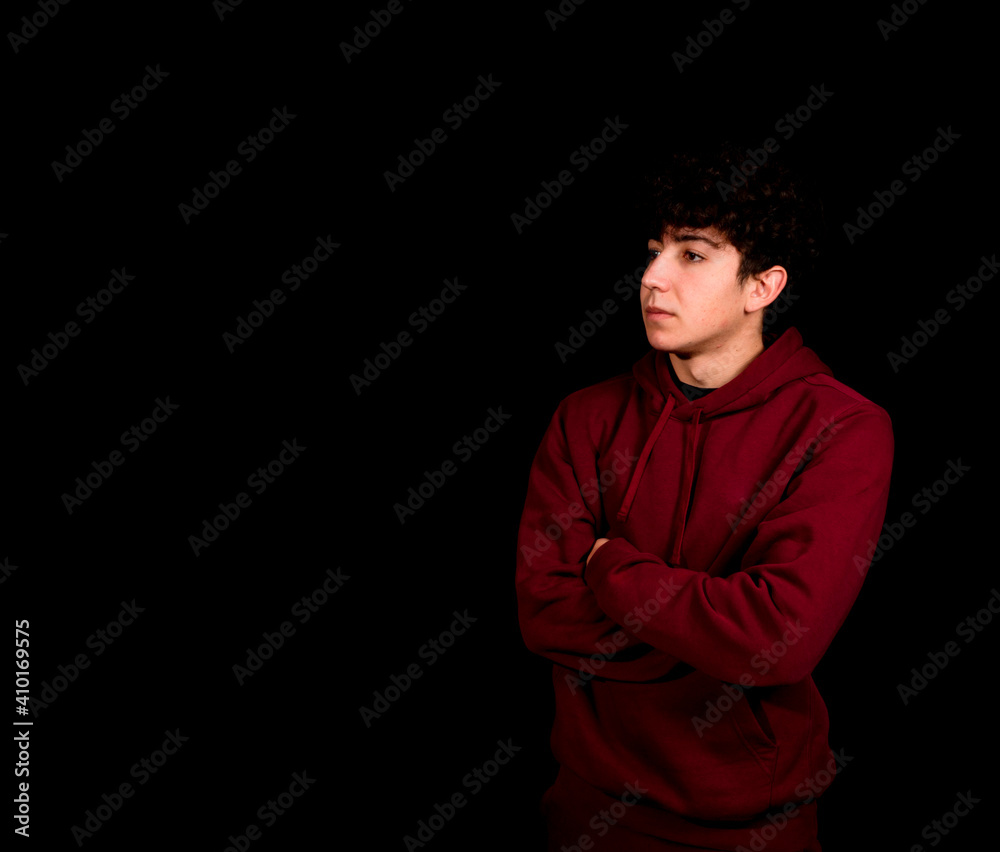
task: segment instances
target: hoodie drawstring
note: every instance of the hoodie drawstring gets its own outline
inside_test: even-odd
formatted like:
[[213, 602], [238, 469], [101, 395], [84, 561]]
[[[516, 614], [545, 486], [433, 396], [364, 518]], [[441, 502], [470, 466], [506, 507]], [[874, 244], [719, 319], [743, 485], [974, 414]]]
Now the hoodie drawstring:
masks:
[[[674, 566], [680, 566], [680, 555], [697, 465], [696, 456], [700, 429], [701, 408], [694, 411], [692, 428], [688, 431], [688, 438], [682, 462], [683, 467], [681, 489], [682, 499], [678, 500], [672, 527], [674, 531], [669, 563]], [[627, 520], [641, 479], [653, 447], [666, 424], [675, 405], [674, 396], [667, 394], [665, 406], [661, 411], [654, 427], [644, 445], [617, 515], [618, 522], [623, 522]]]
[[684, 533], [697, 465], [695, 457], [697, 450], [697, 439], [700, 428], [701, 409], [695, 409], [693, 420], [693, 428], [689, 430], [688, 441], [683, 460], [684, 470], [681, 492], [683, 496], [683, 502], [678, 502], [675, 513], [673, 528], [675, 532], [669, 561], [671, 565], [679, 567]]
[[644, 445], [617, 516], [618, 520], [624, 522], [627, 518], [643, 472], [652, 448], [664, 427], [675, 404], [674, 397], [667, 395], [665, 404], [650, 435]]

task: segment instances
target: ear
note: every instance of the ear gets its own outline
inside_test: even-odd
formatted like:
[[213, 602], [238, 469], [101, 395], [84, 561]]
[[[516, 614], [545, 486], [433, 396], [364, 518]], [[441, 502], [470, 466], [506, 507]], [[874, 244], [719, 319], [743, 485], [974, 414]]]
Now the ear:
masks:
[[786, 269], [778, 264], [764, 272], [751, 278], [746, 292], [745, 311], [750, 313], [762, 310], [775, 301], [785, 288], [788, 278]]

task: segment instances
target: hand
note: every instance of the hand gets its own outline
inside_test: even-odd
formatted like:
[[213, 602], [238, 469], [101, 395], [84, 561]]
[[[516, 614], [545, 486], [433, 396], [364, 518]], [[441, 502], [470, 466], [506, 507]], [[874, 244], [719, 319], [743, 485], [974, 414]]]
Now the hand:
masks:
[[585, 567], [589, 566], [589, 562], [595, 552], [604, 544], [611, 540], [607, 538], [599, 538], [595, 543], [590, 552], [587, 558]]

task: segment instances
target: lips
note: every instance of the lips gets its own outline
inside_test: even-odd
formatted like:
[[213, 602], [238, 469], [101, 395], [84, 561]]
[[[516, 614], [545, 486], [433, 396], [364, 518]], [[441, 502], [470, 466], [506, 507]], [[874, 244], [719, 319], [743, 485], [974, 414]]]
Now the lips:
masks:
[[674, 316], [673, 313], [664, 309], [652, 306], [646, 307], [646, 314], [654, 316]]

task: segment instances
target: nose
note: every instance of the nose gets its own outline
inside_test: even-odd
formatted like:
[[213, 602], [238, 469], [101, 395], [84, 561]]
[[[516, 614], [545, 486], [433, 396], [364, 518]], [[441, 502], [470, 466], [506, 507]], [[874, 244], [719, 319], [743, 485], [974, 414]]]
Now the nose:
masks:
[[659, 258], [655, 258], [647, 267], [641, 279], [641, 284], [645, 289], [658, 292], [663, 292], [669, 288], [669, 282], [667, 278], [665, 268], [658, 264]]

